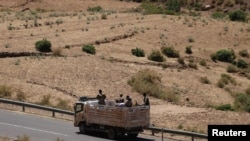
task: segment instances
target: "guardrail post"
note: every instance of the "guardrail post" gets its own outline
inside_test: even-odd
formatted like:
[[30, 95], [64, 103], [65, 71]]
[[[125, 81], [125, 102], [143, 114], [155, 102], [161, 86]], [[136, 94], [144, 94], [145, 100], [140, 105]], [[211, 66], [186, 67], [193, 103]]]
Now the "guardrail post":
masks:
[[22, 111], [25, 112], [25, 106], [23, 105], [22, 107]]
[[163, 141], [163, 127], [161, 131], [162, 133], [162, 141]]
[[52, 116], [55, 117], [55, 113], [56, 112], [52, 111]]
[[194, 136], [192, 136], [192, 141], [194, 141]]

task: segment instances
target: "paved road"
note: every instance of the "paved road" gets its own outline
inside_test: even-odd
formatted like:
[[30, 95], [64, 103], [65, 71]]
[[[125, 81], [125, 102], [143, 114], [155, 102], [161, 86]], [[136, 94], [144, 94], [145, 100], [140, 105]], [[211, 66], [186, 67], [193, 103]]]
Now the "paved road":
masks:
[[[27, 113], [9, 111], [0, 109], [0, 136], [6, 137], [15, 138], [18, 136], [28, 135], [30, 137], [30, 141], [56, 141], [58, 137], [62, 140], [67, 141], [110, 141], [106, 136], [105, 134], [94, 134], [86, 135], [78, 134], [78, 128], [74, 127], [73, 126], [72, 122], [63, 120], [60, 120], [52, 118], [47, 117], [35, 116], [31, 114], [25, 114]], [[161, 139], [152, 136], [140, 135], [139, 136], [136, 140], [137, 141], [161, 141]], [[123, 137], [118, 140], [126, 141], [127, 140], [132, 140], [125, 137]], [[167, 140], [170, 141], [174, 141], [172, 140]]]

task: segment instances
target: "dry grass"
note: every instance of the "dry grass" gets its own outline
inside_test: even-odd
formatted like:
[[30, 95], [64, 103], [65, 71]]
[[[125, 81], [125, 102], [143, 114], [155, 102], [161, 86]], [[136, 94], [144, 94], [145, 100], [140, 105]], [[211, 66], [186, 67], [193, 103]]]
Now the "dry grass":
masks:
[[[103, 90], [108, 99], [117, 99], [120, 94], [129, 95], [140, 103], [143, 98], [126, 83], [139, 71], [145, 69], [153, 70], [159, 74], [163, 88], [168, 92], [179, 97], [178, 105], [152, 97], [149, 98], [152, 105], [151, 116], [151, 123], [161, 127], [176, 128], [181, 124], [184, 129], [194, 129], [205, 133], [208, 124], [250, 124], [249, 113], [227, 112], [206, 108], [216, 105], [231, 103], [235, 100], [229, 92], [216, 86], [222, 74], [226, 74], [228, 63], [214, 63], [209, 56], [220, 49], [232, 49], [236, 52], [243, 50], [249, 51], [250, 33], [246, 30], [250, 28], [249, 23], [232, 22], [225, 20], [216, 20], [211, 18], [209, 12], [201, 13], [202, 16], [195, 17], [186, 15], [175, 16], [149, 15], [142, 15], [138, 13], [128, 13], [120, 12], [138, 6], [138, 3], [106, 0], [72, 1], [63, 3], [59, 6], [55, 6], [59, 0], [53, 1], [45, 0], [40, 3], [36, 1], [22, 7], [15, 8], [16, 11], [6, 11], [0, 12], [0, 28], [1, 32], [0, 43], [0, 52], [36, 52], [35, 42], [44, 38], [50, 40], [55, 54], [60, 54], [62, 57], [46, 56], [36, 56], [12, 58], [0, 58], [0, 84], [20, 89], [25, 95], [26, 101], [35, 103], [50, 94], [50, 104], [55, 106], [59, 103], [64, 106], [66, 100], [70, 106], [81, 96], [95, 97], [99, 89]], [[172, 45], [178, 51], [183, 61], [190, 63], [194, 69], [178, 62], [178, 58], [167, 58], [162, 65], [148, 60], [146, 56], [154, 49], [160, 50], [162, 46]], [[237, 85], [228, 85], [227, 88], [234, 92], [244, 92], [249, 86], [249, 79], [238, 73], [230, 74], [236, 81]], [[96, 45], [96, 55], [90, 55], [81, 50], [82, 45], [96, 42], [97, 41], [105, 41], [105, 43]], [[97, 13], [87, 12], [87, 5], [94, 6], [100, 6], [109, 12]], [[131, 54], [131, 50], [137, 47], [143, 49], [146, 57], [136, 57]], [[199, 81], [202, 76], [210, 81], [209, 85], [204, 84]], [[188, 46], [192, 46], [192, 54], [186, 54], [184, 49]], [[14, 0], [3, 4], [12, 6], [16, 4]], [[16, 12], [28, 7], [33, 11]], [[107, 14], [107, 20], [101, 19], [102, 14]], [[34, 11], [38, 7], [47, 12]], [[58, 19], [62, 20], [62, 24], [55, 24]], [[243, 58], [249, 63], [250, 58]], [[198, 65], [203, 60], [205, 64]], [[54, 11], [49, 11], [55, 7]], [[11, 26], [11, 31], [7, 28]]]

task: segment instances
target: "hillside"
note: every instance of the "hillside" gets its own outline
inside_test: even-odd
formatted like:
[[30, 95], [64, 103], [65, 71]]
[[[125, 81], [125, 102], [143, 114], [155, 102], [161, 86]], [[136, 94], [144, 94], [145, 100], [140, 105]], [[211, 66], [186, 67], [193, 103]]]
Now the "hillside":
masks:
[[[233, 49], [237, 58], [244, 59], [249, 65], [250, 59], [239, 55], [239, 51], [246, 50], [249, 54], [250, 36], [250, 24], [246, 22], [232, 22], [227, 19], [214, 19], [210, 16], [213, 11], [201, 11], [200, 16], [191, 16], [187, 14], [177, 15], [163, 15], [159, 14], [147, 15], [131, 11], [140, 5], [140, 3], [115, 0], [73, 0], [65, 2], [58, 0], [51, 1], [47, 0], [22, 1], [8, 0], [10, 1], [0, 0], [0, 30], [1, 34], [0, 39], [0, 86], [10, 87], [12, 91], [11, 98], [16, 99], [17, 95], [21, 93], [26, 96], [25, 101], [39, 103], [45, 96], [50, 95], [51, 105], [55, 106], [59, 102], [66, 102], [71, 106], [78, 97], [83, 96], [95, 97], [99, 89], [103, 90], [109, 100], [113, 100], [119, 97], [119, 94], [129, 95], [140, 103], [142, 102], [142, 96], [129, 85], [128, 81], [141, 70], [148, 69], [155, 71], [160, 78], [160, 83], [166, 93], [175, 95], [180, 100], [172, 102], [150, 96], [150, 101], [152, 105], [151, 116], [151, 123], [157, 126], [175, 129], [181, 129], [205, 133], [209, 124], [250, 124], [250, 113], [235, 111], [221, 111], [211, 107], [227, 104], [234, 105], [236, 93], [244, 93], [250, 88], [250, 72], [249, 67], [235, 73], [226, 72], [230, 63], [211, 60], [211, 55], [222, 49]], [[172, 46], [180, 55], [186, 65], [180, 64], [177, 58], [164, 57], [167, 61], [160, 63], [148, 60], [147, 56], [154, 50], [160, 50], [162, 46]], [[45, 38], [51, 42], [53, 53], [59, 52], [60, 56], [54, 56], [49, 53], [45, 55], [40, 55], [34, 46], [36, 42]], [[226, 84], [223, 89], [217, 86], [222, 74], [228, 74], [235, 82]], [[88, 54], [82, 51], [82, 44], [93, 44], [96, 48], [96, 55]], [[143, 49], [146, 55], [145, 57], [136, 57], [131, 54], [131, 50], [137, 47]], [[105, 10], [101, 12], [88, 12], [87, 8], [101, 6]], [[192, 55], [185, 52], [189, 45], [192, 49]], [[209, 79], [208, 85], [200, 80]], [[107, 18], [102, 18], [104, 13]]]

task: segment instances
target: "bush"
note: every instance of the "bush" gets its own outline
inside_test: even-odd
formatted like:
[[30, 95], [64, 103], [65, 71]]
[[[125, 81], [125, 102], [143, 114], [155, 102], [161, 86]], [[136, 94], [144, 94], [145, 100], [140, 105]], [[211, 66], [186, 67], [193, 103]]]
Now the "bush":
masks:
[[250, 96], [245, 94], [240, 93], [239, 95], [238, 93], [235, 99], [234, 104], [235, 109], [242, 111], [245, 111], [250, 112]]
[[162, 7], [158, 6], [155, 4], [151, 2], [147, 1], [146, 1], [142, 3], [141, 6], [143, 10], [143, 13], [146, 14], [162, 14], [163, 12], [163, 11]]
[[237, 67], [233, 66], [235, 65], [230, 64], [227, 68], [227, 72], [232, 73], [237, 73], [238, 71]]
[[243, 57], [249, 58], [249, 54], [247, 50], [241, 50], [240, 52], [239, 50], [239, 55]]
[[41, 52], [51, 52], [51, 46], [52, 46], [50, 41], [49, 41], [45, 39], [39, 41], [38, 40], [35, 44], [36, 51], [37, 50]]
[[184, 65], [185, 65], [185, 63], [184, 58], [180, 57], [177, 59], [177, 60], [179, 64]]
[[212, 18], [217, 19], [222, 19], [226, 17], [226, 14], [221, 12], [216, 12], [212, 14]]
[[181, 4], [179, 0], [168, 0], [167, 5], [167, 10], [169, 11], [180, 12], [181, 8]]
[[19, 91], [18, 89], [17, 93], [16, 97], [17, 95], [17, 100], [22, 101], [26, 100], [26, 94], [20, 90]]
[[102, 19], [106, 20], [107, 19], [107, 15], [103, 13], [101, 16], [101, 20]]
[[82, 50], [83, 51], [90, 54], [95, 54], [96, 53], [95, 46], [89, 44], [87, 45], [83, 45]]
[[57, 105], [55, 107], [60, 109], [67, 110], [72, 110], [72, 108], [73, 107], [69, 106], [69, 102], [66, 100], [64, 100], [60, 98], [59, 97]]
[[237, 66], [238, 68], [242, 68], [243, 69], [248, 68], [248, 63], [246, 62], [242, 59], [238, 59], [238, 60], [233, 62], [233, 64]]
[[4, 85], [0, 85], [0, 98], [7, 98], [5, 97], [10, 98], [12, 94], [12, 90], [11, 87]]
[[192, 50], [192, 46], [187, 46], [186, 49], [185, 53], [186, 52], [188, 54], [192, 54], [193, 53]]
[[200, 79], [203, 84], [210, 84], [211, 83], [209, 79], [206, 77], [201, 77]]
[[145, 55], [144, 50], [140, 48], [134, 48], [136, 49], [131, 49], [132, 54], [135, 56], [140, 57], [144, 57]]
[[44, 95], [41, 100], [42, 101], [37, 102], [37, 104], [47, 106], [51, 106], [52, 105], [50, 101], [51, 97], [51, 95], [47, 94], [49, 95]]
[[240, 10], [237, 10], [229, 14], [229, 17], [231, 21], [246, 21], [247, 17], [247, 15], [244, 11]]
[[92, 12], [99, 12], [103, 11], [103, 8], [100, 6], [97, 6], [93, 7], [88, 7], [87, 11]]
[[225, 104], [215, 107], [217, 110], [228, 111], [234, 111], [234, 108], [230, 105], [232, 104]]
[[161, 49], [162, 53], [168, 57], [175, 58], [176, 58], [180, 57], [179, 52], [175, 50], [172, 46], [168, 47], [162, 47]]
[[219, 61], [232, 63], [235, 58], [236, 58], [235, 54], [233, 50], [225, 50], [223, 49], [216, 52], [216, 53], [211, 55], [211, 59], [214, 61], [219, 60]]
[[246, 94], [250, 96], [250, 86], [245, 90]]
[[171, 93], [167, 93], [164, 91], [164, 87], [161, 84], [161, 77], [154, 71], [149, 69], [145, 69], [138, 72], [133, 76], [131, 78], [128, 82], [129, 85], [133, 87], [134, 90], [142, 94], [145, 93], [146, 93], [151, 96], [162, 99], [174, 102], [177, 102], [177, 98], [178, 99], [176, 95], [172, 95]]
[[164, 62], [165, 60], [164, 56], [159, 52], [161, 51], [156, 50], [152, 50], [151, 54], [148, 56], [148, 59], [153, 61], [160, 62]]

